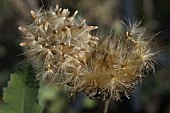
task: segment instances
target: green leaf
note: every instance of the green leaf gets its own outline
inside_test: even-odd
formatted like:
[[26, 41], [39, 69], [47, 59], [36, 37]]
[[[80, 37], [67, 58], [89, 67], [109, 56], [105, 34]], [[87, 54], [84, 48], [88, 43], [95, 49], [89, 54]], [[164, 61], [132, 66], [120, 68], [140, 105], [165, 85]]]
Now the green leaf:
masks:
[[97, 103], [96, 100], [92, 100], [87, 98], [88, 99], [85, 99], [83, 103], [85, 108], [87, 109], [91, 109], [95, 107], [96, 107]]
[[27, 68], [21, 71], [17, 71], [16, 73], [12, 74], [11, 75], [10, 80], [8, 83], [8, 84], [7, 88], [4, 88], [4, 92], [3, 96], [4, 104], [1, 109], [0, 112], [1, 113], [41, 113], [42, 110], [40, 104], [39, 106], [37, 98], [38, 92], [38, 85], [34, 82], [35, 80], [32, 73], [28, 73], [30, 72], [28, 66]]

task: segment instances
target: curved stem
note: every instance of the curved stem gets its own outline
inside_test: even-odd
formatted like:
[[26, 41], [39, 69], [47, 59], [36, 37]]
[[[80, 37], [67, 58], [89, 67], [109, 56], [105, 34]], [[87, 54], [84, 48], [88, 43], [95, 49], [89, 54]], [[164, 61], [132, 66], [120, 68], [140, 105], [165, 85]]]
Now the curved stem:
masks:
[[105, 102], [104, 107], [104, 112], [102, 113], [108, 113], [109, 101], [109, 100]]

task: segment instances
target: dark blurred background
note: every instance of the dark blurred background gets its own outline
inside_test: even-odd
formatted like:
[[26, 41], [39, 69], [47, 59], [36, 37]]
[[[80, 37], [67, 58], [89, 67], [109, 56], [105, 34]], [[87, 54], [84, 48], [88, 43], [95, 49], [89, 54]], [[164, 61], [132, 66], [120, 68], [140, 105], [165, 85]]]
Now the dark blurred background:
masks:
[[[142, 25], [146, 26], [148, 34], [152, 34], [160, 32], [155, 38], [155, 40], [160, 51], [160, 52], [157, 58], [156, 70], [156, 74], [149, 74], [145, 79], [144, 77], [143, 83], [136, 86], [136, 91], [131, 95], [131, 99], [124, 98], [120, 101], [111, 101], [109, 108], [109, 113], [170, 113], [170, 58], [169, 60], [170, 54], [170, 1], [168, 0], [0, 0], [0, 103], [2, 103], [2, 92], [3, 87], [7, 86], [7, 82], [9, 79], [9, 75], [16, 70], [17, 67], [21, 66], [24, 57], [22, 53], [21, 47], [19, 47], [19, 43], [21, 39], [18, 29], [18, 26], [23, 26], [31, 22], [30, 10], [37, 10], [44, 4], [44, 8], [53, 7], [57, 4], [63, 8], [69, 8], [72, 13], [78, 9], [79, 11], [79, 18], [86, 18], [88, 25], [95, 25], [99, 26], [99, 32], [101, 31], [103, 35], [110, 34], [112, 30], [116, 27], [121, 29], [122, 25], [120, 24], [120, 20], [125, 21], [125, 22], [129, 19], [133, 21], [142, 19]], [[44, 113], [101, 113], [103, 110], [104, 103], [99, 100], [94, 101], [92, 100], [86, 99], [80, 95], [70, 99], [66, 96], [61, 94], [52, 87], [47, 89], [41, 89], [42, 94], [41, 98], [46, 104], [44, 111]]]

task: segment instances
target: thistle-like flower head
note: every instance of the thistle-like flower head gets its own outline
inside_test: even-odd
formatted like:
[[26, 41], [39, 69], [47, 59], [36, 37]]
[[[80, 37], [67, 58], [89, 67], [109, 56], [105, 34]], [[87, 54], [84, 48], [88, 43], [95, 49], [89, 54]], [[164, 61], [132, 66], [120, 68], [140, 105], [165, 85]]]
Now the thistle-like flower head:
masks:
[[19, 31], [20, 29], [25, 35], [23, 38], [23, 42], [20, 43], [20, 46], [24, 46], [25, 51], [24, 53], [35, 68], [37, 72], [37, 78], [40, 80], [45, 81], [49, 80], [50, 81], [54, 81], [52, 80], [59, 82], [63, 81], [68, 76], [72, 75], [74, 73], [78, 73], [79, 70], [86, 61], [88, 59], [89, 55], [93, 50], [96, 46], [98, 41], [98, 38], [90, 35], [89, 32], [97, 28], [96, 26], [87, 26], [84, 19], [80, 22], [78, 22], [75, 18], [76, 14], [77, 16], [78, 11], [75, 11], [73, 15], [71, 17], [68, 9], [63, 9], [63, 10], [57, 6], [56, 6], [55, 10], [41, 10], [37, 12], [31, 11], [31, 14], [34, 20], [33, 23], [32, 23], [25, 27], [19, 27]]
[[[97, 50], [92, 52], [91, 59], [88, 60], [87, 64], [88, 70], [86, 70], [82, 79], [78, 84], [74, 86], [72, 91], [73, 93], [77, 92], [83, 92], [89, 97], [93, 99], [99, 98], [100, 99], [107, 100], [111, 99], [118, 100], [122, 97], [120, 96], [125, 96], [129, 99], [129, 94], [134, 91], [135, 87], [137, 83], [141, 82], [142, 78], [144, 75], [144, 71], [152, 69], [154, 70], [154, 57], [155, 53], [151, 50], [151, 44], [152, 44], [150, 39], [147, 39], [145, 32], [140, 30], [138, 32], [134, 30], [135, 34], [132, 33], [128, 31], [126, 32], [122, 32], [122, 36], [118, 36], [114, 35], [113, 37], [109, 37], [104, 40], [100, 45], [99, 43]], [[143, 29], [138, 26], [136, 29]], [[128, 35], [131, 34], [130, 36]]]
[[154, 56], [155, 54], [152, 50], [151, 44], [151, 40], [146, 36], [144, 28], [140, 27], [140, 23], [130, 24], [130, 27], [128, 27], [127, 31], [123, 32], [121, 36], [116, 35], [106, 38], [102, 43], [98, 43], [99, 38], [90, 34], [90, 31], [96, 29], [96, 26], [87, 26], [85, 20], [77, 21], [75, 17], [79, 11], [75, 11], [71, 17], [68, 9], [62, 9], [57, 6], [54, 10], [41, 10], [37, 12], [31, 11], [32, 16], [34, 21], [30, 24], [25, 27], [19, 27], [19, 30], [23, 32], [25, 35], [20, 45], [24, 47], [24, 53], [29, 61], [31, 62], [36, 71], [36, 76], [38, 80], [53, 83], [59, 86], [63, 85], [68, 88], [71, 95], [79, 93], [83, 93], [87, 96], [92, 99], [98, 98], [103, 100], [107, 100], [111, 99], [118, 100], [123, 96], [128, 97], [131, 92], [135, 90], [135, 84], [141, 81], [144, 74], [143, 72], [146, 70], [154, 69], [153, 62], [154, 64]]

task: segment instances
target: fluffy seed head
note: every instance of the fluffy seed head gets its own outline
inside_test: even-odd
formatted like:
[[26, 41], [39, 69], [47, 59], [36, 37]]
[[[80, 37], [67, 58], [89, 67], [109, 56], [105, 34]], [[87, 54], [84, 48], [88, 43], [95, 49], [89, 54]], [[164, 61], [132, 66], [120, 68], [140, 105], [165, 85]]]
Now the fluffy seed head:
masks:
[[71, 73], [78, 73], [78, 71], [82, 64], [85, 63], [88, 58], [88, 56], [95, 47], [97, 45], [98, 39], [98, 38], [90, 35], [89, 32], [92, 30], [98, 28], [95, 26], [87, 26], [84, 21], [84, 19], [82, 22], [78, 22], [75, 18], [78, 12], [79, 11], [75, 11], [71, 17], [68, 9], [63, 9], [63, 10], [57, 6], [55, 10], [48, 10], [46, 11], [41, 9], [41, 10], [37, 12], [31, 11], [31, 17], [32, 15], [34, 22], [29, 25], [25, 27], [19, 27], [18, 29], [24, 33], [25, 35], [23, 42], [20, 43], [20, 46], [24, 46], [25, 51], [24, 53], [31, 62], [36, 69], [37, 71], [37, 78], [43, 81], [46, 81], [46, 79], [52, 80], [59, 79], [60, 81], [66, 78], [62, 76], [70, 76]]
[[118, 100], [123, 96], [125, 96], [129, 99], [129, 94], [134, 91], [135, 87], [137, 83], [141, 82], [142, 78], [144, 75], [144, 71], [152, 69], [153, 71], [154, 69], [154, 57], [155, 53], [152, 50], [152, 43], [151, 41], [152, 37], [147, 37], [144, 31], [146, 31], [144, 29], [139, 26], [135, 28], [131, 27], [128, 29], [132, 30], [133, 28], [133, 32], [122, 32], [122, 36], [117, 36], [116, 34], [113, 36], [106, 38], [103, 42], [98, 44], [98, 48], [94, 51], [92, 52], [91, 57], [88, 61], [86, 70], [83, 73], [82, 79], [72, 88], [72, 94], [82, 92], [90, 98], [93, 99], [97, 99], [107, 100], [111, 99]]
[[37, 12], [31, 11], [31, 15], [33, 19], [33, 23], [30, 24], [25, 27], [19, 27], [18, 29], [24, 33], [23, 41], [20, 44], [20, 46], [24, 47], [24, 53], [32, 64], [36, 71], [36, 76], [38, 80], [42, 81], [56, 84], [58, 86], [65, 86], [69, 91], [71, 95], [79, 93], [83, 93], [87, 96], [92, 99], [98, 98], [103, 100], [107, 100], [111, 99], [118, 100], [123, 96], [128, 97], [131, 92], [133, 92], [137, 83], [140, 82], [144, 74], [143, 72], [146, 70], [154, 69], [153, 63], [155, 62], [153, 58], [155, 54], [152, 50], [151, 45], [151, 40], [146, 36], [144, 28], [140, 27], [140, 23], [131, 24], [125, 32], [122, 32], [121, 36], [116, 35], [106, 38], [102, 43], [98, 43], [99, 38], [91, 35], [90, 31], [99, 28], [95, 26], [87, 26], [84, 19], [80, 22], [75, 19], [78, 12], [79, 11], [75, 11], [71, 17], [68, 9], [62, 9], [57, 6], [54, 10], [41, 10]]

